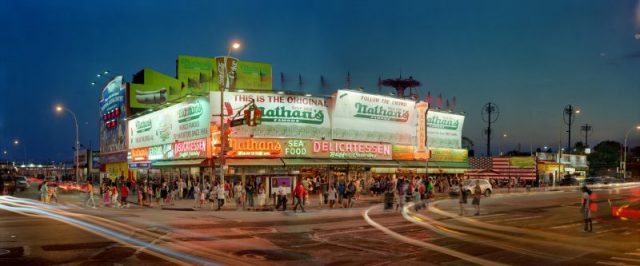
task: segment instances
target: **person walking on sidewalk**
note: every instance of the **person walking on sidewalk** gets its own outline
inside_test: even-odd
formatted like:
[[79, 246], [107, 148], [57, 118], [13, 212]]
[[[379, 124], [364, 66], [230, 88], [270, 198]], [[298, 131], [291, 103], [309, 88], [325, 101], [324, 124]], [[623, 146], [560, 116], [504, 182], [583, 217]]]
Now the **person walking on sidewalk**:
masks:
[[472, 203], [475, 207], [476, 211], [475, 215], [478, 216], [480, 213], [480, 200], [482, 195], [482, 191], [479, 185], [479, 180], [476, 180], [476, 184], [473, 190], [473, 199]]
[[217, 209], [219, 212], [224, 205], [226, 195], [224, 187], [224, 184], [218, 184], [217, 188], [216, 189], [217, 202], [218, 204]]
[[260, 186], [258, 190], [258, 204], [260, 208], [264, 208], [266, 204], [266, 191], [264, 186], [264, 182], [263, 184], [260, 184]]
[[586, 232], [592, 232], [592, 225], [591, 210], [590, 206], [591, 202], [591, 196], [592, 192], [585, 184], [582, 188], [582, 192], [581, 211], [583, 215], [584, 224], [584, 228], [583, 231]]
[[93, 186], [90, 181], [87, 181], [87, 184], [86, 191], [88, 195], [87, 199], [85, 202], [85, 206], [89, 207], [89, 202], [91, 202], [91, 206], [92, 208], [96, 208], [95, 199], [94, 201], [93, 192]]
[[48, 190], [47, 181], [44, 181], [40, 189], [41, 198], [44, 203], [49, 203], [49, 194]]
[[129, 188], [125, 185], [123, 184], [121, 187], [120, 195], [121, 199], [121, 207], [123, 208], [127, 208], [128, 206], [127, 198], [129, 194]]
[[278, 201], [277, 205], [275, 209], [278, 210], [281, 204], [283, 207], [282, 211], [286, 211], [287, 199], [287, 195], [285, 187], [285, 183], [283, 181], [277, 191]]
[[328, 193], [329, 207], [332, 209], [334, 207], [336, 200], [337, 196], [337, 192], [333, 184], [331, 184]]
[[297, 210], [297, 207], [300, 206], [302, 210], [302, 212], [305, 212], [304, 207], [303, 201], [306, 194], [306, 191], [302, 183], [298, 183], [295, 188], [293, 193], [294, 199], [294, 208], [293, 206], [294, 214]]
[[338, 198], [338, 203], [339, 205], [342, 204], [345, 193], [346, 187], [344, 183], [345, 182], [338, 182], [337, 190]]
[[252, 183], [253, 182], [247, 182], [247, 183], [245, 186], [246, 203], [246, 207], [250, 209], [250, 208], [254, 208], [254, 197], [255, 189]]
[[459, 198], [460, 216], [464, 216], [466, 213], [464, 205], [467, 204], [467, 200], [468, 192], [465, 190], [463, 185], [460, 181], [458, 185], [460, 194]]
[[243, 203], [244, 203], [242, 199], [243, 199], [244, 189], [242, 185], [242, 182], [237, 182], [235, 186], [234, 185], [233, 193], [234, 199], [236, 206], [236, 210], [243, 208]]

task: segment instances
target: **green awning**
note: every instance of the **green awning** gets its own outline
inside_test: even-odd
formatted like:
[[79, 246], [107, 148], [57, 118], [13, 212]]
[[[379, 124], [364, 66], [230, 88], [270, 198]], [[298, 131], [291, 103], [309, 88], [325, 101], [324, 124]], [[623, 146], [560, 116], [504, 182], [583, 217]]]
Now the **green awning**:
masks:
[[159, 167], [180, 166], [192, 166], [201, 165], [204, 160], [202, 159], [199, 159], [195, 160], [174, 160], [160, 161], [156, 161], [152, 162], [152, 167]]
[[469, 163], [467, 162], [428, 162], [428, 168], [469, 168]]
[[399, 166], [402, 168], [426, 168], [427, 164], [426, 161], [398, 161]]
[[230, 166], [284, 166], [284, 165], [281, 159], [277, 158], [272, 158], [274, 159], [226, 159], [226, 164]]
[[317, 166], [338, 165], [347, 165], [347, 161], [343, 160], [331, 159], [323, 159], [301, 158], [284, 158], [282, 160], [286, 166], [302, 166], [306, 165], [311, 166]]
[[392, 167], [398, 167], [398, 163], [395, 161], [390, 161], [392, 160], [387, 161], [383, 160], [349, 160], [347, 161], [349, 165], [370, 166]]

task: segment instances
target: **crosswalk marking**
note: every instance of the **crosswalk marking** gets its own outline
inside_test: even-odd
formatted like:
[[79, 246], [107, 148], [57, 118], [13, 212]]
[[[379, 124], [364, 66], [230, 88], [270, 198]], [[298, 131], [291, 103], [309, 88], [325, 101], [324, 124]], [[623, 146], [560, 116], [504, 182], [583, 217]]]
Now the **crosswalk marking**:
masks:
[[514, 218], [509, 218], [493, 220], [483, 221], [489, 223], [502, 222], [517, 221], [531, 219], [542, 217], [543, 216], [528, 216], [524, 217]]
[[640, 253], [636, 253], [630, 252], [629, 253], [625, 253], [625, 255], [629, 255], [640, 256]]
[[626, 266], [631, 264], [621, 263], [623, 262], [611, 262], [605, 261], [607, 262], [602, 261], [598, 261], [597, 264], [607, 265], [620, 266]]
[[640, 259], [632, 259], [626, 258], [616, 257], [612, 257], [612, 259], [617, 260], [625, 261], [636, 262], [640, 262]]
[[582, 223], [571, 223], [573, 224], [569, 224], [557, 226], [551, 227], [553, 229], [557, 229], [571, 227], [582, 225], [584, 224]]

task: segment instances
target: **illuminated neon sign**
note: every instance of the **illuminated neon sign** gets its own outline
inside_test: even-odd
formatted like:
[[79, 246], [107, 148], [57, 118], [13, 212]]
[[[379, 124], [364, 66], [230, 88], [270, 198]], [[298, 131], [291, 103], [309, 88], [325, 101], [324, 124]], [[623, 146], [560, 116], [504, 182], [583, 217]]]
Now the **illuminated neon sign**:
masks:
[[174, 143], [174, 150], [173, 150], [175, 158], [179, 159], [192, 158], [202, 158], [206, 157], [207, 147], [207, 139], [198, 139], [198, 140], [179, 142]]

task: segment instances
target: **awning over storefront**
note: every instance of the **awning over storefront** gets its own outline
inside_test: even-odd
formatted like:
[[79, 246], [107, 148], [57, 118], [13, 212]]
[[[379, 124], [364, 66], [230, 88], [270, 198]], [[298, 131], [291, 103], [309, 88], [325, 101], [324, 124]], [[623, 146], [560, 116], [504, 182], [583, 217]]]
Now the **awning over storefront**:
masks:
[[305, 166], [303, 165], [311, 166], [315, 166], [336, 165], [346, 165], [348, 164], [346, 160], [328, 159], [318, 159], [296, 158], [288, 158], [290, 159], [284, 158], [286, 159], [282, 159], [282, 160], [286, 166]]
[[160, 161], [155, 161], [152, 163], [152, 167], [160, 167], [181, 166], [200, 166], [204, 160], [202, 159], [197, 159], [195, 160], [180, 160]]
[[469, 163], [467, 162], [428, 162], [428, 167], [431, 168], [461, 168], [468, 169], [469, 167]]
[[230, 166], [284, 166], [283, 162], [281, 159], [277, 158], [272, 158], [274, 159], [226, 159], [226, 164]]
[[403, 168], [424, 168], [427, 166], [427, 162], [425, 161], [398, 161], [399, 166]]
[[347, 161], [349, 165], [369, 166], [386, 167], [398, 167], [398, 163], [395, 161], [375, 160], [351, 160]]

